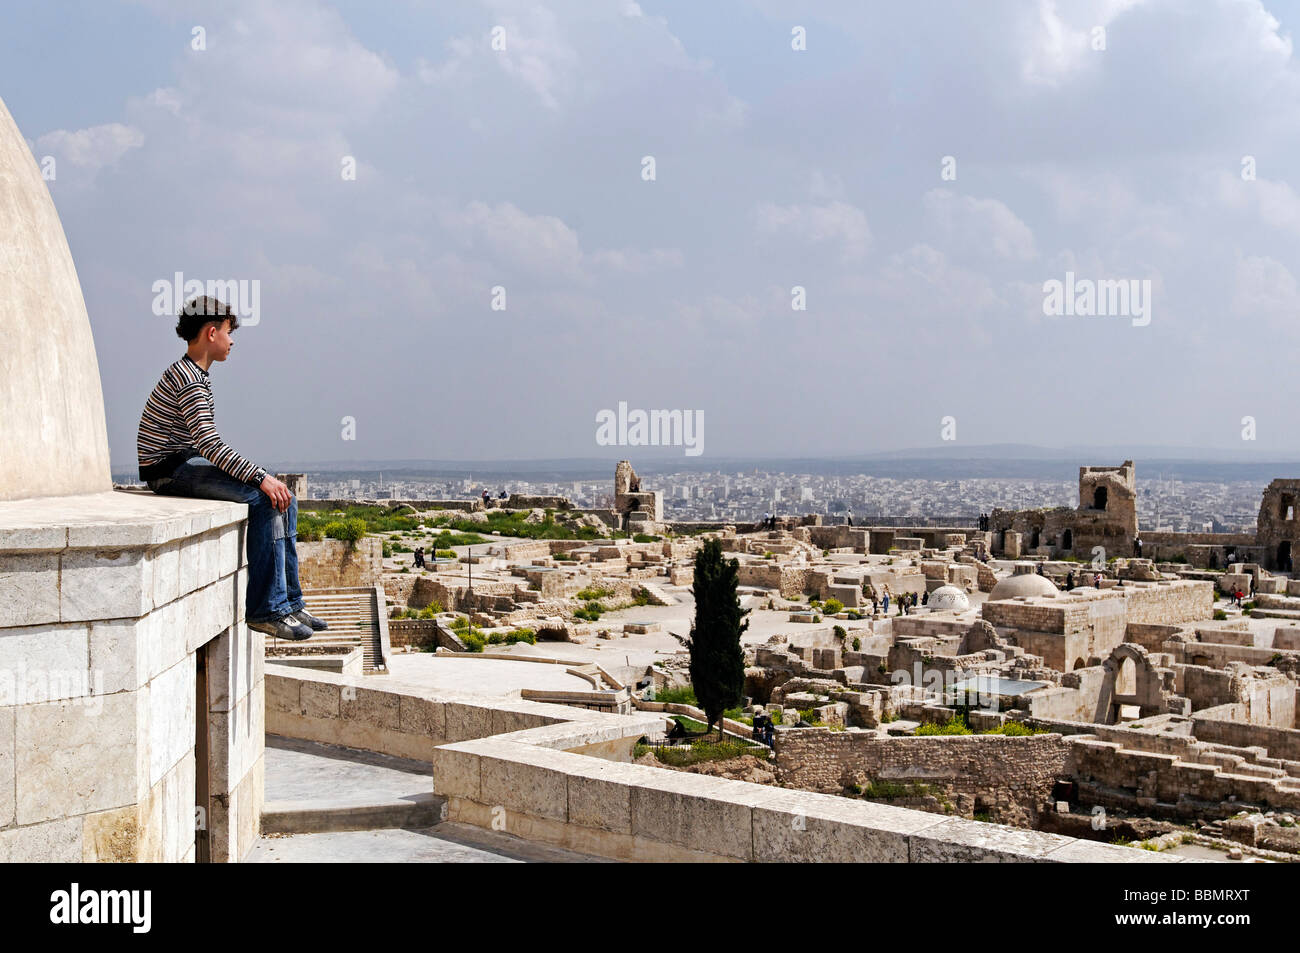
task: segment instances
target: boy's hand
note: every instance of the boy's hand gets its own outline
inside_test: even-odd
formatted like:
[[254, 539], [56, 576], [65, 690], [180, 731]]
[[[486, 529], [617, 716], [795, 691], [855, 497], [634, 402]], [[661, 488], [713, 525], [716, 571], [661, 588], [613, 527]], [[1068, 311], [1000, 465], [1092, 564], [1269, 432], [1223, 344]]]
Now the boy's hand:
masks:
[[260, 488], [271, 500], [277, 510], [284, 511], [288, 509], [291, 499], [291, 494], [286, 484], [272, 476], [268, 474], [260, 484]]

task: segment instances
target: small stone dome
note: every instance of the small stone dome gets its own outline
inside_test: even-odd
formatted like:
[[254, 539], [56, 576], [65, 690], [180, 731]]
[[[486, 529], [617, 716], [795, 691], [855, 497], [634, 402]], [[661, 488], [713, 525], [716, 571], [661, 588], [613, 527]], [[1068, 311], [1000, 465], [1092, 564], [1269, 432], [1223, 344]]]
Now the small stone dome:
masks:
[[966, 591], [954, 585], [945, 585], [936, 589], [930, 594], [927, 606], [934, 611], [949, 611], [962, 612], [970, 609], [970, 603]]
[[1055, 585], [1045, 577], [1037, 574], [1035, 563], [1022, 563], [1015, 566], [1014, 574], [997, 582], [989, 596], [989, 601], [1004, 600], [1022, 597], [1054, 597], [1060, 592]]

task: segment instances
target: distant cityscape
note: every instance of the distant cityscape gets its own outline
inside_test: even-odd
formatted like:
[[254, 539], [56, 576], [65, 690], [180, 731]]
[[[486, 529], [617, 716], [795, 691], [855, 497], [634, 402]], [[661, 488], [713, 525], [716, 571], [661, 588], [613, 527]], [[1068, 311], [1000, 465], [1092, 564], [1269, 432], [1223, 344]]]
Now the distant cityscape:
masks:
[[[690, 471], [657, 473], [647, 478], [646, 487], [663, 492], [665, 519], [749, 522], [769, 514], [821, 514], [827, 523], [845, 522], [851, 516], [857, 524], [876, 522], [922, 524], [971, 521], [997, 507], [1008, 509], [1077, 505], [1078, 485], [1075, 479], [1050, 480], [988, 477], [952, 480], [766, 471]], [[485, 488], [494, 499], [502, 493], [566, 496], [581, 508], [609, 508], [613, 503], [612, 479], [534, 480], [399, 472], [387, 477], [375, 470], [307, 472], [309, 499], [462, 499], [480, 496]], [[1149, 531], [1188, 532], [1253, 532], [1266, 479], [1225, 482], [1143, 478], [1138, 474], [1140, 526]]]

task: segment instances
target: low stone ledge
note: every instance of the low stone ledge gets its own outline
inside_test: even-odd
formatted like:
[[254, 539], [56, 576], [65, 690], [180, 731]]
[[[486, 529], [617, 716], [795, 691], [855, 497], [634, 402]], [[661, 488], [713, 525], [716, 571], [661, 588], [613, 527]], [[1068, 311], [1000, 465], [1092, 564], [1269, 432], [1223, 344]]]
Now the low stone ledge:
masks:
[[247, 505], [232, 502], [107, 490], [101, 493], [7, 501], [0, 501], [0, 552], [49, 552], [67, 549], [96, 549], [152, 547], [191, 537], [241, 521], [247, 517]]
[[[937, 862], [1183, 862], [1183, 858], [1082, 841], [1060, 835], [945, 816], [887, 805], [592, 757], [579, 751], [627, 743], [662, 728], [663, 716], [652, 713], [622, 716], [538, 703], [450, 694], [421, 701], [444, 711], [443, 735], [423, 737], [424, 755], [432, 764], [434, 794], [447, 798], [447, 820], [502, 830], [525, 838], [611, 858], [633, 860], [803, 862], [836, 861]], [[321, 690], [341, 691], [365, 680], [319, 672], [279, 672], [267, 665], [268, 725], [274, 708], [298, 704], [310, 679]], [[348, 717], [317, 720], [335, 733], [326, 740], [347, 744]], [[371, 742], [405, 744], [406, 730], [373, 735]], [[390, 683], [383, 691], [403, 696], [420, 690]], [[275, 682], [304, 681], [297, 689]], [[276, 724], [275, 733], [293, 734]]]

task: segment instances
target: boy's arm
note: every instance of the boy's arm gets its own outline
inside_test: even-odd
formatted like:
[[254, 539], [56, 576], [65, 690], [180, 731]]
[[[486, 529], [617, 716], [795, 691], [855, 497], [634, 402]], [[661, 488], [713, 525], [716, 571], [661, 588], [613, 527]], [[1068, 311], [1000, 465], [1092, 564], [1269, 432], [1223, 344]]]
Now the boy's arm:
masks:
[[224, 443], [215, 427], [212, 407], [205, 385], [199, 380], [180, 389], [178, 396], [178, 402], [195, 447], [203, 457], [237, 480], [259, 486], [268, 474], [266, 470], [250, 462]]

